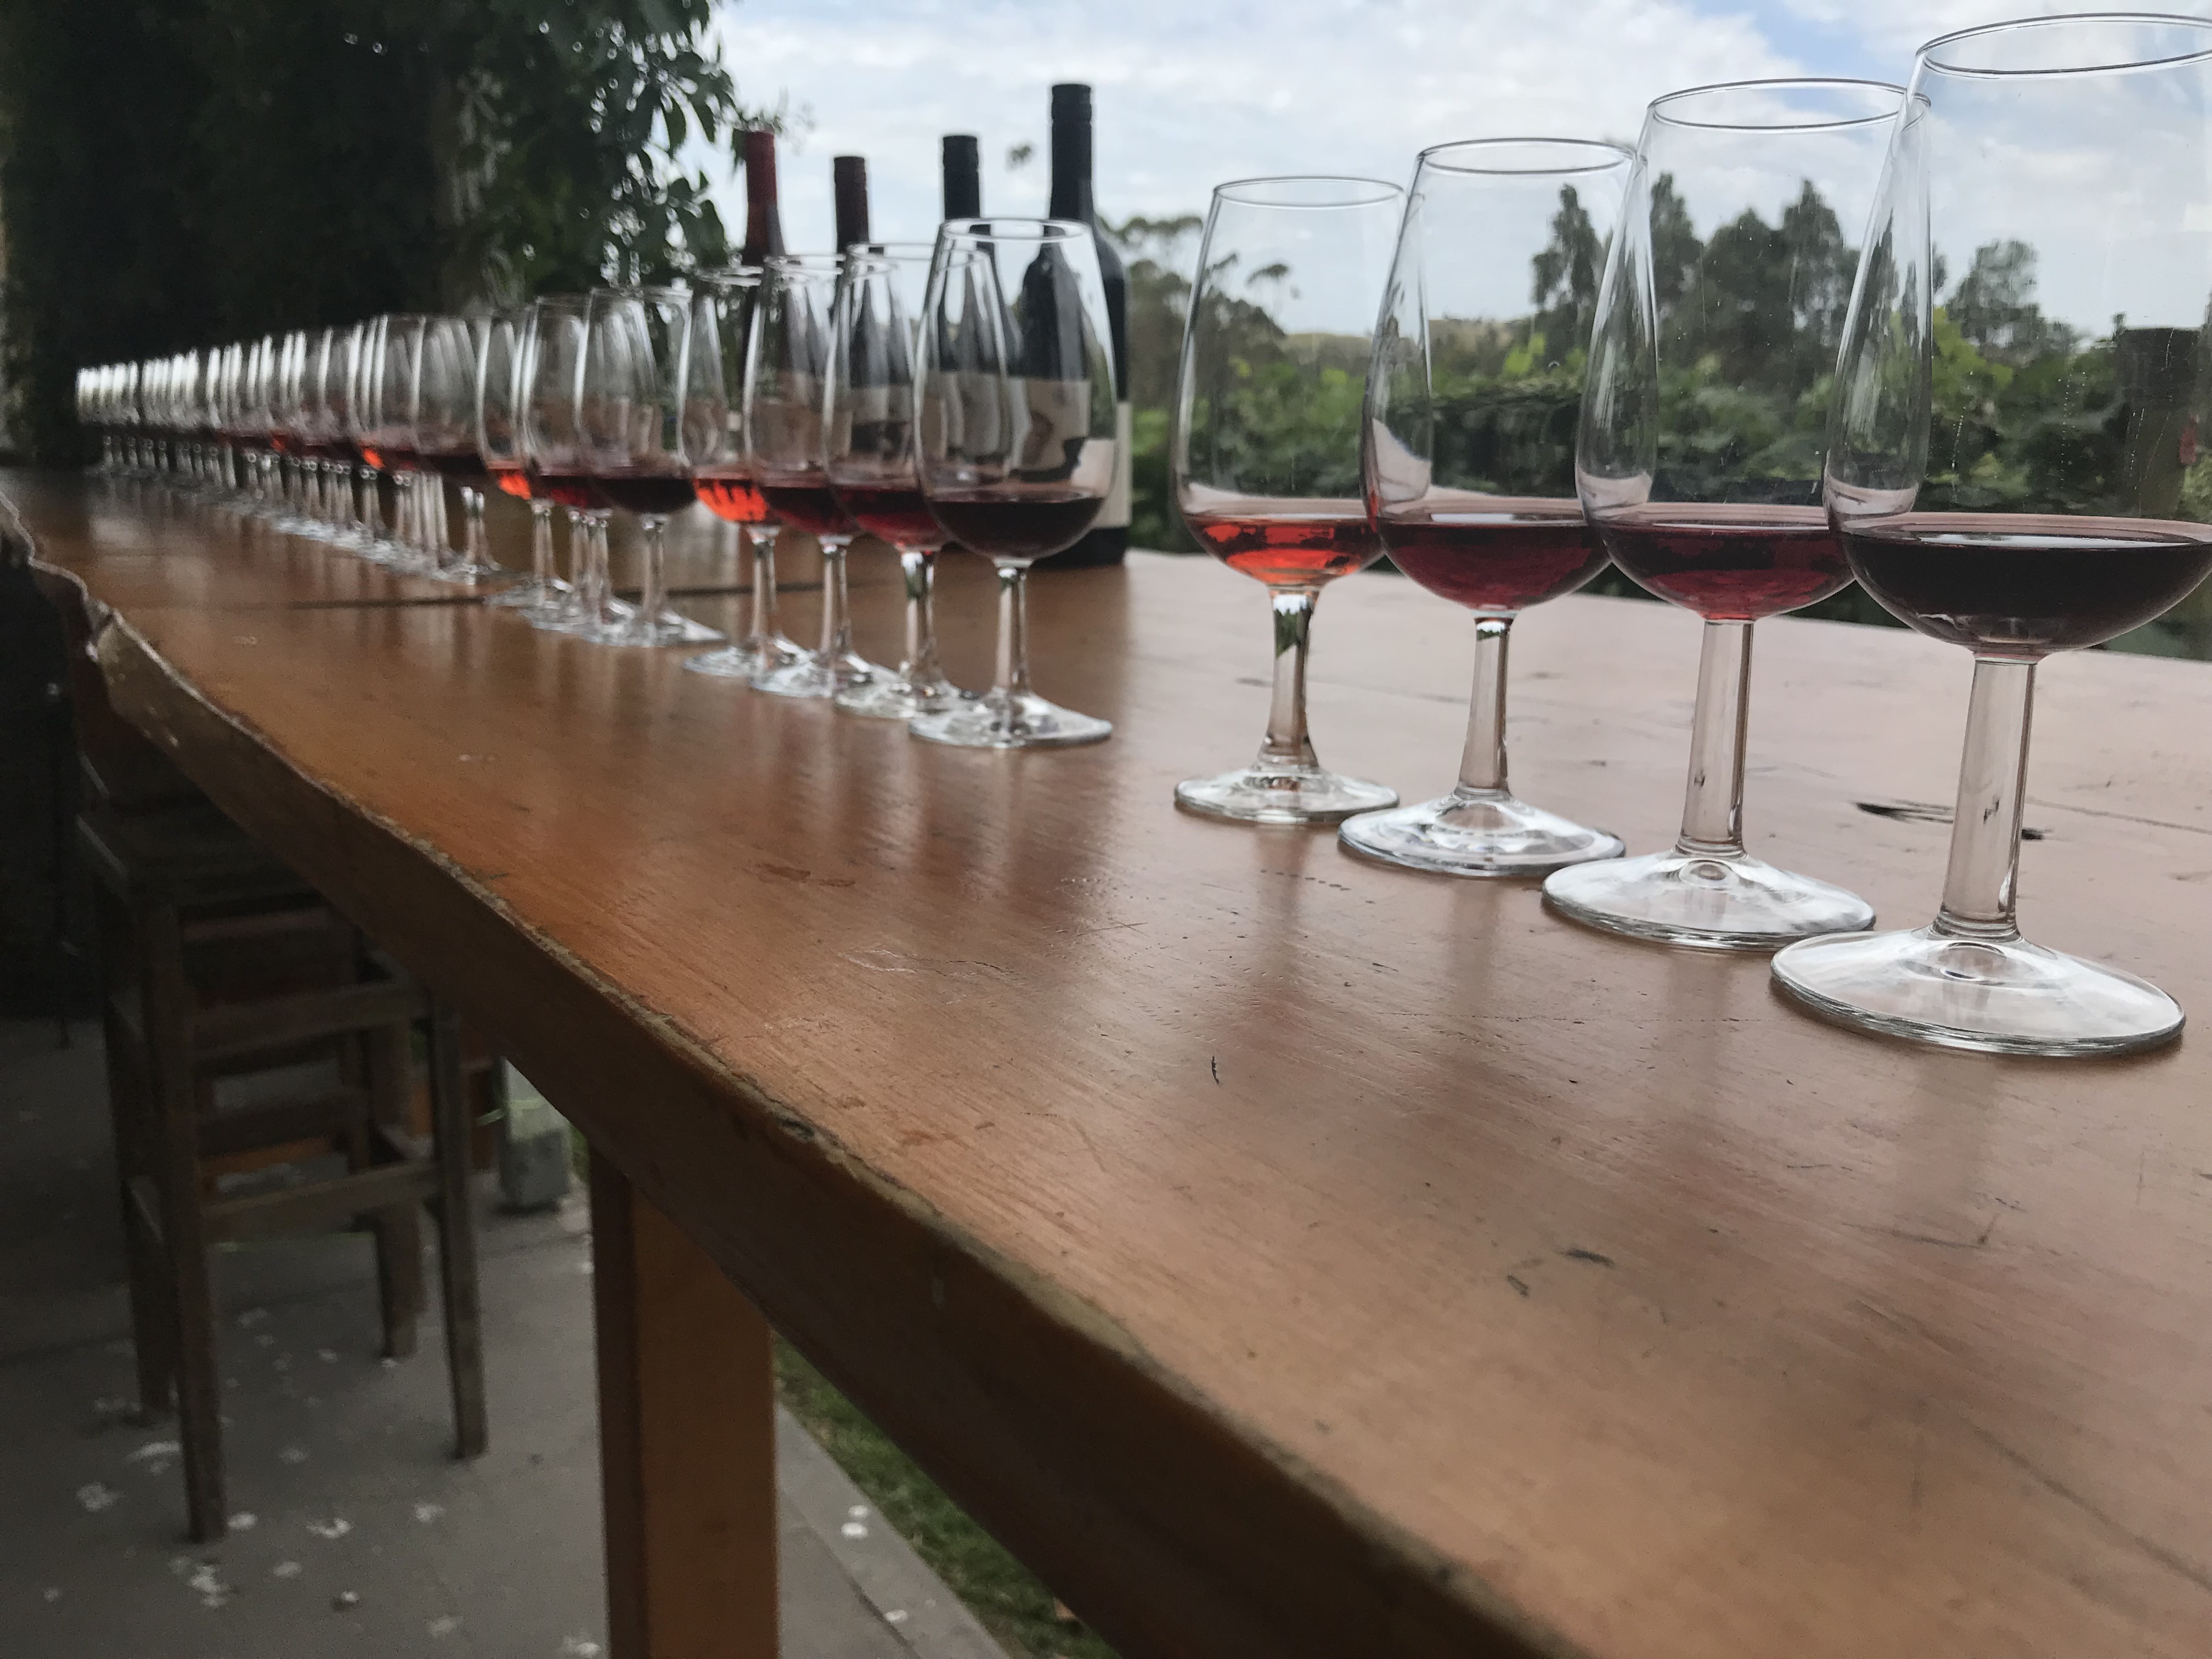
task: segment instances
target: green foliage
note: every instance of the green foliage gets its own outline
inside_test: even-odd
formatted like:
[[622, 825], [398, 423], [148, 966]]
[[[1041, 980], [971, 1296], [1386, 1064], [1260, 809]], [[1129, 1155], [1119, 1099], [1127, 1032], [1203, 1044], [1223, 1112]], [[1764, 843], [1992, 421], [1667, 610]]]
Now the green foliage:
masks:
[[9, 248], [7, 370], [16, 442], [42, 461], [80, 458], [70, 398], [76, 366], [137, 358], [253, 333], [343, 321], [386, 310], [462, 307], [621, 276], [649, 277], [726, 258], [726, 240], [698, 179], [675, 171], [675, 151], [693, 131], [718, 141], [735, 125], [777, 124], [740, 106], [729, 75], [705, 47], [708, 0], [0, 0], [0, 196]]

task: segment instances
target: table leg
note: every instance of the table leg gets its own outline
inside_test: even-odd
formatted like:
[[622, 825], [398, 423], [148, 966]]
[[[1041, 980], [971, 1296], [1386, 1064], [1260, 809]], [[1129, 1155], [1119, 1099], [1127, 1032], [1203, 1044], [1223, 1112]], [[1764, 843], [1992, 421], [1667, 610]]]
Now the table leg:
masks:
[[766, 1321], [711, 1261], [611, 1164], [594, 1151], [590, 1165], [611, 1659], [777, 1659], [777, 1539], [771, 1337]]

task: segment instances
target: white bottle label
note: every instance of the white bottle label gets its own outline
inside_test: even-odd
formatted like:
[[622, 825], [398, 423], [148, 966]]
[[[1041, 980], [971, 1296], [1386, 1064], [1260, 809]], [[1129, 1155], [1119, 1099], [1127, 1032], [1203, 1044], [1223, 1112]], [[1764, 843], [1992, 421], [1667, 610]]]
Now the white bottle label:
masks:
[[1124, 400], [1116, 406], [1116, 452], [1113, 482], [1095, 525], [1097, 528], [1127, 528], [1132, 519], [1132, 405]]

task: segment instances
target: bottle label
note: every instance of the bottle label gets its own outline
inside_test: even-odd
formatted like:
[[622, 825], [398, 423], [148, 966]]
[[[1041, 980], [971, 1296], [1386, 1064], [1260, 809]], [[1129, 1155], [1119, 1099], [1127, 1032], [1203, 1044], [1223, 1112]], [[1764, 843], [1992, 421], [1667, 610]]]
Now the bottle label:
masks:
[[1132, 405], [1124, 400], [1116, 406], [1116, 452], [1113, 481], [1103, 507], [1095, 523], [1095, 527], [1107, 529], [1127, 528], [1132, 518]]

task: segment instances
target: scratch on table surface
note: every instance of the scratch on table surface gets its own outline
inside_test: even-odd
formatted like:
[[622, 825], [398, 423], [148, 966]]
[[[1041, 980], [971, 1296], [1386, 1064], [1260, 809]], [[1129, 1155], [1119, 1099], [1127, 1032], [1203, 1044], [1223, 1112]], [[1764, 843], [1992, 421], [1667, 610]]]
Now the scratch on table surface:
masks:
[[2039, 1468], [2036, 1463], [1978, 1424], [1968, 1423], [1973, 1433], [2015, 1468], [2056, 1497], [2075, 1507], [2142, 1554], [2209, 1593], [2212, 1593], [2212, 1570], [2122, 1524], [2094, 1502]]

